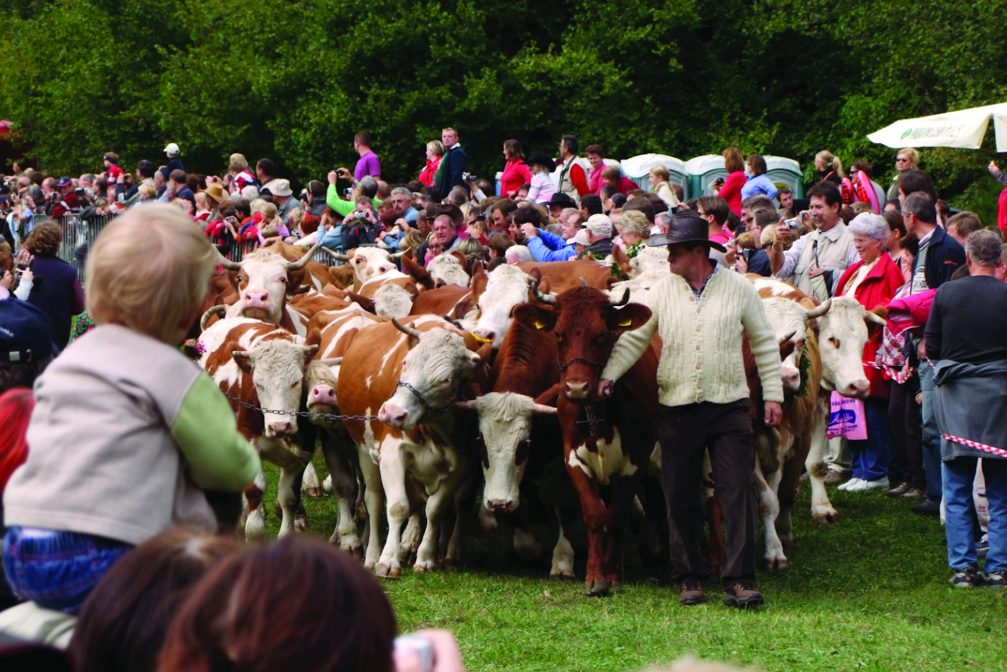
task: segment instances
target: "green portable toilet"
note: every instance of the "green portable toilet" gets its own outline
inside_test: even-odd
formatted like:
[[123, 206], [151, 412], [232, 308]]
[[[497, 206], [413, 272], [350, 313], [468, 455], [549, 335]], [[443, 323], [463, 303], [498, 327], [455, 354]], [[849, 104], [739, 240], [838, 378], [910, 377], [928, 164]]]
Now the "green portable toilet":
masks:
[[650, 170], [656, 166], [663, 166], [669, 171], [671, 183], [680, 185], [686, 192], [688, 191], [685, 164], [682, 160], [668, 155], [649, 153], [629, 158], [622, 161], [621, 165], [624, 175], [633, 180], [644, 190], [650, 191]]
[[724, 158], [720, 155], [702, 155], [686, 161], [684, 166], [688, 182], [686, 198], [691, 199], [706, 195], [712, 195], [714, 191], [711, 185], [717, 177], [726, 178], [727, 174], [724, 165]]
[[778, 188], [783, 187], [789, 188], [793, 193], [795, 198], [804, 198], [804, 189], [800, 167], [797, 161], [789, 158], [769, 155], [763, 155], [767, 165], [767, 175]]

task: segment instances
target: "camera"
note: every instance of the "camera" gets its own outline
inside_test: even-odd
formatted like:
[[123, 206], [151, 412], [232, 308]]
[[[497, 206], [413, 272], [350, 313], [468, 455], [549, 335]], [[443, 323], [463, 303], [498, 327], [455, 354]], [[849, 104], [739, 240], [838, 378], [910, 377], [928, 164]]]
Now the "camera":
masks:
[[784, 220], [784, 223], [787, 228], [794, 230], [800, 228], [800, 216]]
[[366, 217], [366, 213], [362, 212], [356, 212], [354, 216], [355, 219], [360, 220], [365, 219]]
[[462, 172], [462, 179], [465, 181], [475, 181], [477, 178], [477, 176], [472, 174], [468, 172], [464, 172], [463, 174]]

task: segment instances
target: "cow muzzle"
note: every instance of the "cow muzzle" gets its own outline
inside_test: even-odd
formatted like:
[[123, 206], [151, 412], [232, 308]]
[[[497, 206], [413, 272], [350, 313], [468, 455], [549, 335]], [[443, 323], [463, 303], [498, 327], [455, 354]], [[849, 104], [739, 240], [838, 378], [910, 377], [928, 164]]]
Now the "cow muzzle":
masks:
[[794, 367], [784, 366], [781, 369], [781, 374], [783, 385], [785, 390], [795, 391], [799, 390], [801, 383], [800, 371]]
[[265, 291], [252, 291], [246, 290], [243, 296], [243, 300], [246, 308], [263, 309], [268, 311], [269, 305], [269, 293]]
[[862, 399], [867, 397], [870, 389], [870, 382], [865, 378], [854, 380], [843, 387], [837, 390], [842, 396]]
[[573, 380], [564, 382], [565, 390], [565, 394], [568, 399], [575, 400], [583, 400], [589, 398], [590, 388], [590, 384], [585, 381], [571, 381]]
[[385, 402], [378, 411], [378, 420], [383, 423], [396, 428], [401, 429], [405, 427], [409, 419], [408, 411], [394, 404]]
[[312, 405], [321, 404], [329, 406], [336, 406], [336, 391], [332, 386], [325, 384], [318, 384], [313, 387], [309, 393], [307, 404]]
[[296, 430], [296, 425], [291, 419], [282, 418], [282, 419], [267, 421], [264, 429], [264, 433], [267, 438], [283, 437], [292, 435]]
[[518, 503], [516, 499], [488, 499], [484, 501], [485, 508], [494, 513], [511, 513], [517, 509]]

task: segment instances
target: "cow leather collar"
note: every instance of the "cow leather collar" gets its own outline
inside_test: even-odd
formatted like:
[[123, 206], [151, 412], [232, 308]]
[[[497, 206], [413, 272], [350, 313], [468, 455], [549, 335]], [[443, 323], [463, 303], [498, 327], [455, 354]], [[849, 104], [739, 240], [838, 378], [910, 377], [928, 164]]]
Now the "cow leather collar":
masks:
[[590, 361], [583, 358], [574, 358], [565, 362], [558, 358], [557, 358], [560, 368], [561, 373], [571, 366], [577, 364], [588, 366], [596, 370], [600, 370], [602, 368], [599, 363]]

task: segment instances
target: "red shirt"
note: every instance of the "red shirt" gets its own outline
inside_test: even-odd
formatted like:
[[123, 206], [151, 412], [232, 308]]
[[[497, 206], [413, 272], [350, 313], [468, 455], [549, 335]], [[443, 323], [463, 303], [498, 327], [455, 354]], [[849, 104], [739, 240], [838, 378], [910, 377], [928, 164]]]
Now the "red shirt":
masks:
[[741, 216], [741, 190], [747, 180], [744, 171], [736, 171], [728, 174], [724, 184], [716, 194], [725, 199], [728, 203], [729, 207], [736, 215]]
[[532, 178], [530, 170], [521, 158], [508, 160], [502, 173], [500, 180], [500, 196], [509, 197], [515, 194], [523, 186], [530, 183]]
[[114, 164], [110, 164], [107, 170], [107, 182], [114, 184], [120, 183], [122, 179], [123, 171], [120, 167]]

